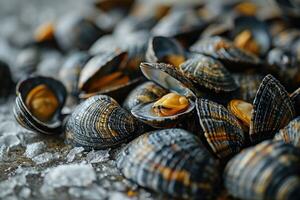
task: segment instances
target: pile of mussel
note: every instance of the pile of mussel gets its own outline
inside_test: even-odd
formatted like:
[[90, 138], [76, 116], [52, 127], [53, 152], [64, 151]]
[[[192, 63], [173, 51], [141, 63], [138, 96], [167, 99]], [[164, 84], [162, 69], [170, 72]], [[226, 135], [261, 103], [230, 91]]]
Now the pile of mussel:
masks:
[[[122, 147], [117, 156], [117, 166], [126, 178], [144, 187], [171, 197], [186, 199], [298, 199], [300, 195], [300, 30], [294, 19], [300, 19], [299, 0], [277, 1], [270, 7], [248, 1], [231, 0], [187, 5], [145, 1], [95, 0], [92, 5], [93, 12], [66, 16], [55, 22], [48, 22], [35, 29], [32, 39], [21, 45], [23, 49], [16, 62], [20, 76], [14, 78], [17, 83], [14, 114], [18, 123], [31, 131], [49, 135], [63, 134], [67, 144], [83, 147], [87, 150]], [[7, 96], [14, 86], [8, 66], [0, 61], [1, 83], [1, 97]], [[59, 67], [42, 61], [50, 52], [59, 53], [64, 60]]]

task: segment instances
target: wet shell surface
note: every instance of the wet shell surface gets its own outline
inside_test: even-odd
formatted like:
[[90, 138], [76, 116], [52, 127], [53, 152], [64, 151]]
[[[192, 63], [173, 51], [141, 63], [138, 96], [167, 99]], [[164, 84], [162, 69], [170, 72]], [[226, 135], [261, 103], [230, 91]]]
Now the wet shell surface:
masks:
[[83, 102], [77, 107], [69, 118], [66, 125], [66, 136], [68, 142], [75, 146], [81, 146], [87, 149], [103, 149], [113, 147], [118, 145], [133, 138], [138, 135], [144, 131], [143, 125], [136, 120], [133, 116], [120, 106], [115, 100], [108, 96], [104, 95], [98, 95], [91, 97]]
[[245, 143], [245, 137], [242, 129], [240, 125], [235, 116], [230, 113], [225, 107], [214, 102], [204, 99], [197, 99], [196, 104], [197, 113], [199, 118], [200, 125], [202, 129], [200, 135], [206, 142], [212, 151], [217, 157], [221, 159], [225, 159], [229, 158], [239, 152], [244, 147]]
[[153, 127], [158, 128], [168, 128], [176, 126], [180, 122], [184, 120], [188, 120], [192, 115], [195, 107], [195, 103], [191, 100], [183, 96], [179, 95], [175, 93], [169, 93], [161, 98], [157, 101], [138, 105], [132, 108], [131, 112], [135, 118]]
[[237, 198], [249, 200], [252, 199], [264, 199], [268, 200], [281, 199], [298, 199], [300, 194], [300, 150], [291, 145], [280, 142], [276, 142], [268, 140], [261, 143], [253, 147], [246, 149], [230, 160], [225, 169], [224, 175], [225, 185], [230, 194]]
[[15, 118], [19, 124], [25, 128], [30, 130], [36, 132], [44, 134], [56, 134], [62, 132], [62, 118], [61, 111], [64, 105], [66, 99], [67, 93], [64, 85], [60, 82], [54, 79], [49, 77], [35, 76], [24, 80], [18, 83], [16, 90], [17, 95], [15, 104], [14, 109], [14, 114]]
[[293, 145], [296, 147], [300, 148], [300, 117], [298, 117], [296, 118], [290, 122], [287, 126], [282, 129], [275, 135], [274, 139], [277, 140], [283, 141], [286, 143], [288, 143]]
[[295, 112], [294, 105], [290, 98], [288, 93], [278, 80], [277, 80], [271, 75], [267, 75], [263, 80], [258, 90], [255, 98], [253, 102], [253, 108], [249, 131], [250, 139], [254, 144], [268, 138], [272, 138], [276, 132], [280, 129], [284, 127], [295, 117]]
[[153, 101], [159, 98], [168, 93], [169, 92], [165, 89], [150, 81], [148, 81], [138, 86], [129, 93], [129, 94], [126, 98], [123, 104], [123, 107], [128, 110], [130, 110], [134, 107], [140, 104], [148, 103]]
[[219, 179], [218, 164], [197, 138], [197, 137], [186, 131], [181, 129], [164, 129], [166, 130], [155, 131], [144, 134], [127, 145], [120, 153], [117, 160], [117, 166], [121, 171], [125, 177], [144, 187], [151, 189], [155, 191], [165, 193], [175, 197], [188, 198], [212, 199], [216, 192], [220, 181]]
[[224, 92], [230, 92], [234, 91], [238, 89], [238, 87], [231, 75], [223, 65], [218, 61], [210, 57], [198, 54], [196, 58], [190, 59], [180, 65], [180, 69], [184, 76], [193, 82], [195, 87], [197, 87], [200, 91], [202, 87], [203, 88], [207, 89], [216, 93]]
[[258, 57], [251, 53], [239, 48], [235, 47], [233, 43], [230, 41], [221, 37], [217, 36], [214, 37], [199, 39], [190, 49], [193, 53], [194, 52], [210, 56], [223, 62], [226, 67], [231, 70], [238, 71], [242, 71], [246, 68], [252, 68], [260, 64], [260, 61]]

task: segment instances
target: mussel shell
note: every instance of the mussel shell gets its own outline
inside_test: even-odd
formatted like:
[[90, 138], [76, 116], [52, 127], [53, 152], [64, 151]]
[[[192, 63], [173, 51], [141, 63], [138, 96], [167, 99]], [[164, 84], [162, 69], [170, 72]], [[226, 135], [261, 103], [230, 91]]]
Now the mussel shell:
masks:
[[282, 141], [286, 143], [294, 145], [296, 147], [300, 148], [300, 117], [298, 117], [296, 118], [290, 122], [287, 126], [282, 129], [275, 135], [274, 139], [277, 140]]
[[249, 200], [252, 199], [265, 199], [269, 200], [278, 199], [298, 199], [299, 196], [300, 182], [299, 176], [300, 172], [300, 150], [288, 144], [284, 144], [283, 142], [276, 142], [268, 140], [261, 143], [253, 147], [251, 147], [243, 151], [230, 160], [225, 169], [224, 176], [225, 186], [231, 195], [237, 198]]
[[155, 131], [144, 134], [133, 141], [124, 148], [117, 157], [117, 166], [121, 171], [125, 177], [135, 182], [141, 186], [149, 188], [157, 192], [167, 194], [174, 197], [189, 198], [212, 199], [218, 188], [220, 182], [217, 162], [210, 154], [200, 142], [197, 137], [186, 131], [181, 129], [164, 129], [166, 130]]
[[147, 103], [152, 102], [156, 100], [164, 95], [168, 93], [169, 92], [165, 89], [154, 83], [150, 81], [148, 81], [138, 86], [131, 91], [128, 95], [124, 101], [123, 106], [126, 110], [130, 111], [131, 109], [137, 105]]
[[299, 116], [300, 116], [300, 86], [298, 89], [293, 92], [290, 96], [291, 99], [294, 104], [294, 107], [296, 111], [296, 115]]
[[148, 47], [146, 54], [146, 58], [148, 62], [152, 62], [154, 63], [158, 62], [162, 62], [162, 58], [168, 55], [179, 55], [184, 56], [184, 50], [178, 42], [174, 39], [166, 37], [160, 36], [156, 36], [152, 38], [151, 38], [149, 42]]
[[147, 79], [152, 81], [166, 89], [172, 91], [174, 91], [184, 96], [189, 97], [194, 97], [198, 92], [193, 86], [192, 82], [183, 76], [181, 72], [174, 66], [169, 64], [161, 63], [146, 63], [144, 62], [140, 64], [141, 71]]
[[118, 39], [114, 35], [110, 34], [111, 35], [105, 35], [101, 37], [93, 43], [94, 44], [90, 47], [89, 52], [91, 55], [96, 56], [98, 54], [104, 53], [107, 52], [107, 49], [114, 50], [120, 49], [120, 45]]
[[55, 29], [55, 36], [57, 40], [60, 47], [64, 50], [77, 49], [82, 50], [86, 50], [100, 37], [106, 33], [105, 31], [100, 29], [95, 23], [95, 22], [92, 18], [72, 13], [67, 15], [60, 19]]
[[257, 91], [263, 78], [265, 78], [261, 75], [259, 74], [243, 74], [239, 73], [237, 74], [233, 74], [233, 77], [239, 87], [239, 99], [241, 99], [247, 102], [253, 102], [254, 99]]
[[194, 42], [199, 36], [200, 32], [205, 28], [207, 23], [202, 19], [200, 17], [196, 12], [196, 11], [190, 8], [184, 8], [182, 9], [175, 9], [173, 10], [156, 24], [152, 30], [152, 34], [155, 36], [158, 36], [173, 37], [179, 40], [183, 45], [184, 46], [188, 46]]
[[13, 85], [13, 81], [11, 76], [11, 72], [9, 66], [4, 62], [0, 60], [0, 93], [0, 98], [6, 98], [10, 93]]
[[87, 149], [102, 149], [114, 147], [131, 139], [144, 132], [144, 126], [128, 112], [120, 106], [115, 100], [108, 96], [104, 95], [96, 95], [86, 100], [76, 107], [74, 111], [69, 118], [66, 124], [66, 129], [65, 129], [67, 141], [75, 146], [81, 146]]
[[268, 138], [272, 138], [277, 131], [287, 125], [295, 116], [295, 112], [294, 105], [285, 89], [280, 83], [280, 82], [271, 75], [267, 75], [263, 80], [258, 90], [255, 98], [253, 102], [253, 108], [249, 131], [250, 139], [253, 143], [261, 142], [263, 140]]
[[210, 57], [199, 54], [196, 58], [187, 60], [186, 62], [182, 63], [179, 67], [184, 76], [193, 82], [194, 86], [199, 90], [203, 89], [203, 88], [207, 89], [216, 93], [221, 93], [232, 92], [238, 89], [238, 87], [231, 75], [223, 65], [218, 61]]
[[259, 55], [263, 55], [262, 56], [266, 54], [270, 48], [272, 43], [270, 33], [269, 33], [267, 25], [262, 21], [261, 21], [255, 17], [249, 16], [242, 16], [237, 18], [236, 18], [234, 22], [234, 26], [233, 37], [234, 37], [240, 33], [245, 30], [249, 30], [253, 36], [255, 40], [259, 45]]
[[196, 103], [196, 107], [202, 132], [198, 134], [203, 138], [205, 143], [207, 144], [216, 157], [220, 159], [225, 160], [231, 157], [240, 151], [245, 145], [246, 139], [244, 135], [243, 131], [237, 119], [223, 106], [212, 101], [204, 99], [197, 99]]
[[[254, 68], [260, 65], [261, 63], [260, 59], [258, 57], [251, 53], [242, 49], [235, 47], [233, 43], [228, 40], [218, 36], [214, 36], [216, 37], [204, 38], [199, 40], [195, 44], [191, 46], [190, 51], [210, 56], [221, 61], [225, 66], [227, 68], [230, 70], [237, 71], [243, 71], [248, 68]], [[226, 47], [222, 47], [223, 44]]]
[[78, 86], [81, 91], [85, 91], [89, 84], [96, 79], [109, 74], [119, 69], [120, 65], [120, 63], [124, 60], [127, 55], [127, 53], [119, 50], [115, 51], [114, 50], [110, 51], [106, 51], [106, 52], [93, 57], [88, 61], [82, 70], [80, 74], [79, 79]]
[[[34, 76], [19, 82], [16, 88], [16, 95], [17, 95], [15, 104], [14, 109], [14, 114], [15, 118], [19, 124], [25, 128], [39, 133], [51, 135], [49, 134], [56, 134], [62, 132], [62, 123], [63, 117], [61, 111], [64, 105], [67, 96], [67, 92], [64, 86], [61, 82], [49, 77], [38, 76]], [[55, 113], [55, 114], [50, 122], [43, 122], [38, 119], [34, 117], [25, 104], [26, 98], [30, 91], [37, 86], [43, 84], [50, 88], [55, 94], [59, 102], [59, 106]]]
[[154, 113], [152, 107], [155, 102], [152, 102], [138, 105], [132, 108], [131, 111], [132, 115], [137, 119], [155, 128], [165, 128], [176, 127], [181, 121], [185, 120], [189, 120], [189, 119], [193, 114], [194, 109], [195, 107], [195, 103], [191, 100], [189, 100], [189, 107], [183, 112], [174, 115], [168, 116], [159, 116]]

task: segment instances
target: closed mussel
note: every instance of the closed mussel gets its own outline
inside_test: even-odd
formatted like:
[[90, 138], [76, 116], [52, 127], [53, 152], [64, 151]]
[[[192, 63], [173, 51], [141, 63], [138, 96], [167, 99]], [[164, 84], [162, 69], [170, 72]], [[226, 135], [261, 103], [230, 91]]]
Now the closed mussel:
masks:
[[281, 199], [298, 199], [300, 194], [300, 150], [289, 144], [267, 140], [253, 147], [251, 147], [243, 151], [230, 160], [225, 169], [224, 176], [225, 186], [231, 195], [237, 198], [249, 200], [252, 199], [264, 199], [268, 200]]
[[274, 139], [277, 140], [283, 141], [286, 143], [288, 143], [293, 145], [296, 147], [300, 148], [300, 117], [298, 117], [296, 118], [290, 122], [287, 126], [282, 129], [275, 135]]
[[152, 82], [148, 81], [138, 86], [129, 93], [129, 94], [124, 101], [123, 106], [126, 109], [130, 111], [131, 109], [137, 105], [147, 103], [152, 102], [163, 96], [169, 92], [167, 90]]
[[221, 61], [225, 66], [227, 68], [234, 71], [243, 71], [248, 68], [252, 68], [256, 67], [260, 65], [260, 60], [258, 57], [251, 53], [235, 46], [232, 42], [228, 40], [218, 36], [214, 36], [214, 37], [199, 39], [190, 49], [192, 52], [199, 53], [210, 56]]
[[81, 146], [87, 149], [103, 149], [117, 146], [118, 145], [131, 139], [144, 132], [143, 124], [136, 120], [131, 114], [121, 107], [115, 100], [108, 96], [104, 95], [97, 95], [89, 98], [76, 107], [74, 111], [69, 118], [66, 124], [66, 129], [65, 129], [67, 141], [68, 142], [75, 146]]
[[159, 62], [171, 64], [177, 67], [186, 60], [185, 59], [184, 51], [180, 44], [174, 39], [160, 36], [156, 36], [156, 37], [151, 38], [149, 42], [147, 51], [146, 56], [148, 62], [159, 63], [161, 63]]
[[231, 157], [240, 151], [244, 147], [246, 142], [246, 138], [240, 125], [238, 121], [233, 114], [232, 114], [223, 106], [212, 101], [204, 99], [197, 99], [196, 104], [197, 113], [199, 118], [200, 125], [202, 130], [199, 134], [217, 158], [226, 160]]
[[167, 194], [174, 197], [198, 199], [212, 199], [218, 188], [219, 180], [218, 164], [197, 138], [197, 137], [182, 129], [164, 129], [166, 130], [155, 131], [144, 134], [127, 145], [119, 154], [117, 160], [117, 166], [121, 171], [125, 177], [137, 183], [142, 186], [153, 190], [157, 192]]
[[35, 76], [24, 80], [18, 83], [16, 90], [17, 95], [14, 110], [14, 115], [19, 124], [25, 128], [39, 133], [46, 134], [54, 134], [62, 132], [62, 123], [63, 117], [61, 111], [64, 105], [67, 94], [65, 87], [62, 83], [54, 79], [49, 77]]
[[258, 90], [255, 98], [253, 102], [253, 109], [251, 118], [249, 134], [252, 142], [256, 143], [268, 138], [272, 138], [277, 131], [287, 125], [295, 116], [295, 112], [294, 105], [285, 89], [280, 83], [280, 82], [271, 75], [267, 75], [263, 80]]

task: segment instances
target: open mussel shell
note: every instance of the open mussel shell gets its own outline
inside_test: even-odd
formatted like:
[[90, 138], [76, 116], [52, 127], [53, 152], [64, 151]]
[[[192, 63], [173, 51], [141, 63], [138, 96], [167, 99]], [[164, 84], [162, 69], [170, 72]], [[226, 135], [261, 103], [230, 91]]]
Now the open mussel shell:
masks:
[[295, 116], [295, 112], [294, 105], [285, 89], [280, 83], [280, 82], [271, 75], [267, 75], [263, 80], [258, 90], [255, 98], [253, 102], [253, 108], [251, 120], [250, 125], [249, 136], [250, 134], [250, 140], [254, 143], [260, 142], [265, 139], [272, 138], [277, 131], [282, 128], [286, 126]]
[[[250, 41], [252, 37], [252, 39], [257, 46], [256, 49], [250, 47], [246, 44], [244, 45], [240, 43], [245, 49], [250, 51], [255, 54], [263, 56], [267, 53], [270, 48], [272, 43], [271, 40], [271, 36], [268, 30], [268, 28], [266, 24], [255, 17], [251, 16], [240, 16], [235, 19], [234, 24], [234, 30], [231, 37], [236, 38], [239, 34], [243, 34], [247, 37], [245, 34], [246, 32], [247, 30], [250, 36]], [[241, 39], [245, 39], [245, 37], [244, 38]]]
[[134, 107], [138, 105], [147, 103], [152, 102], [156, 100], [164, 95], [168, 93], [169, 92], [165, 89], [154, 83], [150, 81], [148, 81], [138, 86], [131, 91], [128, 95], [124, 101], [123, 106], [123, 107], [129, 111]]
[[196, 87], [200, 91], [204, 89], [205, 90], [213, 91], [215, 93], [225, 93], [232, 92], [238, 89], [238, 85], [235, 82], [229, 71], [224, 67], [222, 63], [210, 57], [198, 54], [195, 58], [187, 60], [186, 62], [182, 63], [179, 67], [183, 75], [193, 82], [194, 87]]
[[76, 108], [67, 121], [65, 130], [67, 141], [68, 142], [75, 146], [81, 146], [87, 149], [102, 149], [114, 147], [131, 139], [144, 132], [144, 126], [129, 113], [118, 104], [115, 100], [108, 96], [104, 95], [97, 95], [87, 99]]
[[292, 101], [294, 104], [295, 109], [296, 113], [296, 116], [300, 116], [300, 87], [296, 90], [291, 94], [290, 93], [290, 97]]
[[120, 45], [117, 37], [116, 37], [112, 34], [108, 34], [110, 35], [105, 35], [101, 37], [93, 43], [94, 44], [90, 47], [89, 52], [91, 55], [96, 56], [98, 54], [104, 53], [107, 52], [107, 49], [114, 50], [120, 49]]
[[[176, 65], [182, 64], [180, 62], [184, 62], [185, 59], [184, 50], [178, 42], [174, 39], [166, 37], [160, 36], [156, 36], [152, 38], [151, 38], [149, 42], [148, 47], [146, 54], [146, 58], [148, 62], [152, 62], [155, 63], [160, 62], [167, 63], [171, 64]], [[170, 63], [171, 59], [172, 56], [175, 61], [177, 62], [175, 63], [171, 63]], [[180, 63], [176, 64], [178, 62]]]
[[1, 100], [2, 99], [8, 97], [8, 96], [11, 92], [11, 90], [13, 86], [13, 82], [10, 69], [8, 65], [4, 62], [0, 60], [0, 93], [0, 102]]
[[[62, 132], [62, 123], [63, 117], [61, 111], [64, 105], [66, 99], [67, 93], [66, 89], [62, 83], [52, 78], [48, 77], [39, 76], [35, 76], [24, 80], [18, 83], [16, 90], [16, 100], [14, 108], [14, 114], [15, 118], [19, 124], [25, 128], [39, 133], [46, 134], [56, 134]], [[41, 109], [39, 115], [35, 115], [33, 111], [35, 109]], [[46, 116], [49, 114], [47, 121], [39, 116]], [[56, 109], [52, 111], [50, 106], [52, 106]], [[49, 101], [55, 99], [55, 103]], [[50, 111], [54, 113], [50, 115]], [[32, 101], [29, 101], [31, 97]]]
[[199, 39], [195, 44], [191, 46], [190, 51], [193, 52], [202, 54], [213, 57], [214, 58], [219, 60], [224, 64], [227, 69], [234, 71], [243, 71], [248, 68], [254, 68], [260, 65], [261, 63], [260, 59], [258, 57], [251, 53], [237, 47], [230, 41], [224, 38], [218, 36], [214, 36], [214, 37]]
[[119, 101], [121, 101], [125, 98], [129, 91], [138, 85], [143, 79], [138, 77], [133, 73], [129, 73], [131, 70], [125, 70], [127, 59], [127, 53], [119, 50], [115, 51], [112, 51], [108, 51], [99, 55], [95, 56], [89, 60], [83, 69], [80, 74], [78, 85], [80, 92], [81, 90], [79, 97], [82, 99], [86, 99], [97, 94], [103, 94], [108, 95], [114, 98]]
[[[168, 128], [177, 126], [180, 122], [184, 120], [188, 120], [193, 114], [193, 112], [195, 107], [195, 103], [193, 101], [182, 96], [178, 98], [184, 98], [186, 102], [186, 107], [184, 110], [172, 113], [171, 115], [162, 116], [154, 111], [155, 104], [156, 102], [155, 101], [148, 103], [138, 105], [132, 108], [131, 111], [134, 117], [143, 122], [155, 128]], [[171, 105], [172, 108], [167, 107], [168, 103], [167, 102], [166, 108], [164, 108], [164, 105], [159, 105], [158, 109], [164, 109], [166, 109], [165, 113], [166, 112], [171, 109], [176, 110], [176, 107], [180, 107], [182, 105]], [[175, 94], [176, 95], [175, 93], [169, 93], [169, 95]], [[179, 99], [177, 103], [181, 102]], [[167, 96], [166, 94], [165, 96], [161, 98], [163, 98]], [[171, 104], [174, 102], [170, 103]]]
[[184, 46], [188, 46], [195, 42], [199, 36], [200, 32], [205, 28], [207, 23], [198, 15], [196, 11], [191, 8], [185, 8], [181, 9], [174, 9], [157, 23], [152, 30], [152, 34], [156, 36], [174, 37], [175, 38]]
[[300, 150], [292, 146], [292, 145], [281, 142], [276, 142], [269, 140], [244, 150], [229, 161], [225, 169], [224, 176], [225, 186], [229, 193], [236, 198], [249, 200], [252, 199], [265, 199], [269, 200], [278, 199], [298, 199], [300, 192]]
[[159, 85], [168, 90], [173, 91], [184, 96], [193, 98], [199, 91], [196, 90], [193, 86], [192, 82], [182, 75], [182, 73], [174, 66], [170, 64], [160, 63], [148, 63], [144, 62], [140, 64], [141, 71], [147, 79], [152, 81]]
[[239, 98], [247, 102], [253, 102], [254, 99], [257, 91], [264, 77], [262, 75], [258, 74], [247, 74], [237, 73], [232, 75], [234, 79], [239, 87]]
[[89, 49], [92, 44], [100, 37], [106, 33], [105, 31], [100, 29], [96, 24], [92, 16], [86, 16], [78, 14], [70, 13], [72, 14], [68, 14], [58, 21], [58, 23], [55, 28], [55, 37], [59, 45], [62, 49], [67, 51], [71, 49], [85, 50]]
[[164, 193], [174, 197], [185, 198], [189, 198], [212, 199], [218, 188], [220, 182], [217, 162], [200, 142], [196, 136], [182, 129], [164, 129], [166, 130], [155, 131], [144, 134], [127, 145], [124, 150], [119, 153], [117, 160], [117, 166], [121, 171], [125, 177], [135, 182], [141, 186], [148, 188], [160, 193]]
[[225, 160], [231, 157], [240, 151], [245, 145], [246, 139], [244, 135], [243, 131], [238, 121], [233, 114], [232, 114], [223, 106], [212, 101], [204, 99], [197, 99], [196, 103], [196, 107], [199, 120], [202, 131], [199, 133], [201, 137], [209, 147], [216, 157], [220, 159]]
[[282, 129], [275, 135], [274, 139], [276, 140], [283, 141], [286, 143], [294, 145], [296, 147], [300, 148], [300, 117], [298, 117], [296, 118], [290, 122], [287, 126]]

